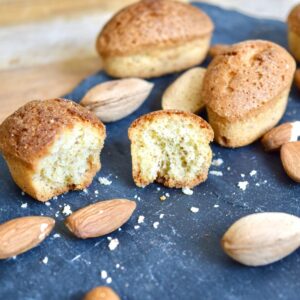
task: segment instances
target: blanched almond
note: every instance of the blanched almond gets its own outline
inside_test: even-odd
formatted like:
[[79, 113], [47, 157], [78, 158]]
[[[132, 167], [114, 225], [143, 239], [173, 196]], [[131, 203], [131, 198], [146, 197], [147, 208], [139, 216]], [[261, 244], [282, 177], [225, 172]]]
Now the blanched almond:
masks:
[[284, 144], [281, 148], [280, 154], [282, 163], [285, 170], [288, 176], [292, 179], [297, 182], [300, 182], [300, 141], [296, 142], [291, 142]]
[[298, 217], [284, 213], [274, 212], [269, 212], [267, 213], [260, 213], [249, 215], [240, 219], [229, 228], [222, 239], [222, 246], [225, 252], [236, 261], [249, 266], [259, 266], [269, 264], [279, 260], [290, 254], [300, 246], [300, 220]]
[[21, 254], [35, 247], [43, 241], [47, 237], [54, 227], [55, 221], [54, 219], [48, 217], [36, 216], [28, 216], [30, 217], [25, 217], [13, 219], [0, 225], [0, 259], [4, 259]]
[[80, 209], [73, 213], [66, 219], [65, 224], [74, 235], [82, 239], [102, 236], [112, 232], [121, 227], [124, 223], [128, 221], [136, 207], [136, 202], [124, 199], [115, 199], [95, 203]]

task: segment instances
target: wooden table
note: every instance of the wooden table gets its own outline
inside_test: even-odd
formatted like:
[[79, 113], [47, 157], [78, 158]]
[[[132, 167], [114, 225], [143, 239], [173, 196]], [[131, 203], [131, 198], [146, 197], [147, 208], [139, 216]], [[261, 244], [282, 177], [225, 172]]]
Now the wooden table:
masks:
[[[101, 62], [95, 50], [95, 38], [103, 25], [117, 9], [136, 0], [59, 0], [54, 1], [30, 0], [0, 0], [0, 101], [1, 105], [0, 114], [0, 122], [8, 115], [24, 103], [33, 99], [44, 99], [64, 95], [74, 88], [85, 77], [101, 69]], [[242, 9], [250, 13], [255, 11], [255, 5], [260, 6], [257, 10], [257, 14], [264, 12], [282, 19], [286, 13], [297, 0], [253, 1], [247, 5], [246, 1], [233, 1], [211, 0], [209, 2]], [[261, 9], [261, 5], [265, 5], [265, 9]]]

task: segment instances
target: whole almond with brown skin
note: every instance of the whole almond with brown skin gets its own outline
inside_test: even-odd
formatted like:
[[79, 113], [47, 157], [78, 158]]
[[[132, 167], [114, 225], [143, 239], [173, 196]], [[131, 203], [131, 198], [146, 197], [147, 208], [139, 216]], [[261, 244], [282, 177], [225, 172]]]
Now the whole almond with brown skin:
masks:
[[120, 300], [119, 296], [109, 287], [104, 286], [100, 286], [93, 289], [85, 295], [84, 300]]
[[35, 216], [27, 216], [29, 217], [24, 217], [13, 219], [4, 223], [0, 225], [0, 259], [4, 259], [18, 255], [27, 251], [35, 247], [41, 243], [49, 234], [52, 230], [55, 224], [55, 220], [49, 217]]
[[124, 223], [128, 221], [136, 207], [136, 202], [125, 199], [113, 199], [115, 200], [110, 200], [98, 202], [80, 209], [73, 213], [66, 219], [65, 224], [74, 235], [82, 239], [102, 236], [112, 232], [121, 227]]
[[261, 140], [263, 146], [266, 152], [267, 151], [272, 151], [279, 150], [282, 145], [291, 141], [292, 138], [293, 124], [294, 123], [288, 122], [273, 128], [264, 135]]
[[80, 104], [96, 114], [103, 122], [111, 122], [119, 120], [129, 115], [139, 108], [149, 95], [154, 85], [147, 81], [137, 78], [129, 78], [125, 79], [114, 80], [98, 84], [88, 91], [81, 101]]
[[296, 142], [291, 142], [284, 144], [281, 148], [280, 154], [282, 163], [285, 171], [289, 177], [295, 181], [300, 183], [300, 141]]
[[300, 69], [297, 69], [295, 73], [295, 83], [298, 89], [300, 89]]
[[224, 250], [231, 258], [243, 264], [250, 266], [260, 266], [269, 264], [279, 260], [290, 254], [300, 246], [300, 219], [297, 217], [289, 214], [276, 212], [269, 212], [265, 213], [260, 213], [249, 215], [240, 219], [231, 226], [224, 235], [221, 242]]

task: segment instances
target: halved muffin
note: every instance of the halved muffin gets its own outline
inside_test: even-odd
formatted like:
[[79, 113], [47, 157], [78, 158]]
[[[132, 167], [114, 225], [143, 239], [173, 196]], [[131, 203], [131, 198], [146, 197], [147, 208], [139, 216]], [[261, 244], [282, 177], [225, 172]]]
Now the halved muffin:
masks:
[[17, 185], [24, 191], [39, 201], [46, 201], [55, 196], [70, 190], [83, 189], [88, 186], [101, 166], [99, 156], [106, 136], [105, 127], [97, 117], [86, 109], [71, 101], [62, 99], [54, 99], [41, 101], [33, 101], [26, 104], [6, 119], [0, 126], [0, 149], [7, 163], [12, 176]]
[[209, 122], [213, 129], [215, 134], [215, 140], [221, 145], [228, 147], [239, 147], [247, 145], [255, 141], [277, 124], [285, 112], [288, 96], [293, 79], [296, 65], [292, 56], [282, 47], [272, 42], [260, 40], [250, 40], [233, 45], [214, 57], [208, 68], [204, 78], [202, 95], [207, 102], [207, 109]]
[[209, 168], [211, 163], [212, 153], [209, 143], [213, 140], [213, 132], [209, 124], [200, 117], [187, 112], [172, 110], [161, 110], [144, 115], [133, 122], [129, 129], [129, 138], [131, 141], [131, 149], [133, 178], [137, 186], [143, 187], [155, 181], [159, 182], [168, 187], [183, 188], [191, 188], [206, 180]]
[[213, 24], [210, 18], [201, 10], [186, 3], [181, 3], [177, 1], [165, 0], [143, 0], [131, 5], [118, 12], [104, 27], [97, 38], [96, 47], [101, 57], [105, 71], [110, 75], [116, 77], [154, 77], [186, 69], [202, 62], [205, 58], [209, 47], [213, 29]]

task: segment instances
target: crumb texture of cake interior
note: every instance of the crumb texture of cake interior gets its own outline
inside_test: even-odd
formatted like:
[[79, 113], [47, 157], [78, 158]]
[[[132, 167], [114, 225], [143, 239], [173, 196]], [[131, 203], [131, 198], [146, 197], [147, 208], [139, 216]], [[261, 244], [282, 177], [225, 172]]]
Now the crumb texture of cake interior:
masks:
[[105, 128], [99, 119], [86, 109], [71, 101], [60, 99], [52, 99], [41, 101], [33, 101], [26, 104], [5, 120], [0, 127], [0, 149], [7, 163], [13, 179], [20, 188], [37, 200], [46, 201], [69, 190], [82, 189], [88, 186], [97, 172], [100, 168], [100, 154], [106, 135]]
[[230, 147], [239, 147], [247, 145], [255, 141], [276, 125], [283, 115], [287, 106], [288, 96], [293, 79], [296, 66], [295, 61], [291, 55], [282, 47], [272, 42], [261, 40], [250, 40], [233, 45], [219, 55], [216, 55], [208, 67], [204, 78], [202, 94], [207, 103], [206, 107], [207, 109], [209, 122], [213, 129], [215, 134], [215, 140], [223, 146]]
[[147, 114], [139, 118], [133, 122], [129, 129], [129, 138], [131, 142], [132, 167], [133, 177], [135, 182], [138, 186], [143, 187], [155, 181], [159, 182], [168, 187], [182, 188], [187, 187], [191, 188], [206, 180], [209, 167], [211, 163], [212, 153], [209, 143], [213, 140], [213, 132], [209, 124], [200, 117], [187, 112], [172, 110], [164, 110]]
[[176, 1], [166, 0], [146, 0], [139, 1], [123, 9], [113, 16], [103, 28], [98, 37], [96, 43], [97, 50], [102, 59], [103, 65], [106, 72], [113, 77], [141, 77], [145, 78], [159, 76], [177, 71], [183, 70], [201, 63], [205, 58], [209, 47], [212, 34], [214, 27], [213, 23], [209, 16], [199, 9], [189, 4]]

